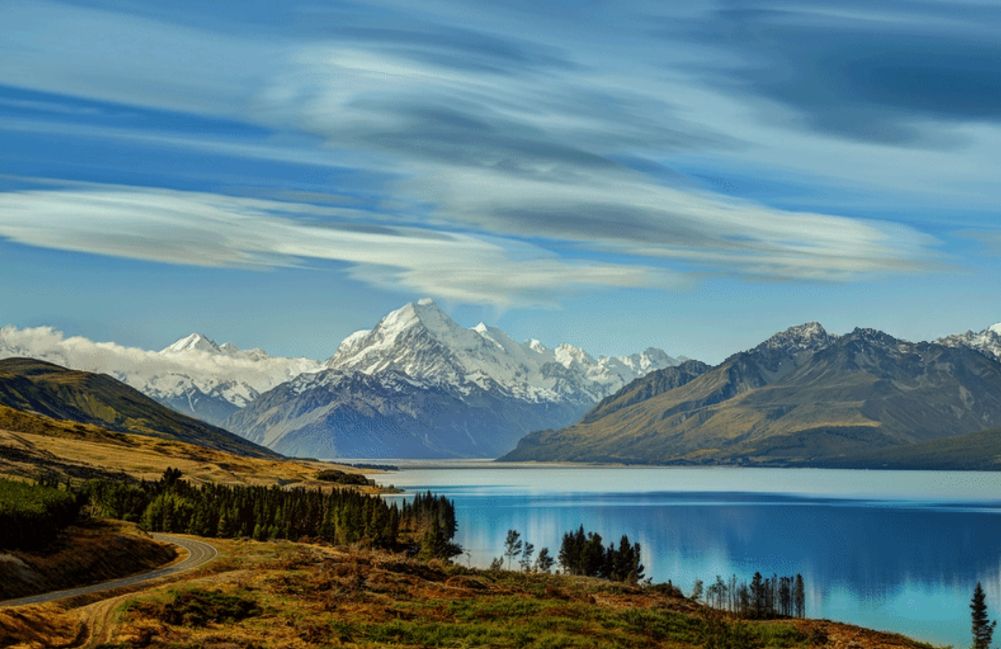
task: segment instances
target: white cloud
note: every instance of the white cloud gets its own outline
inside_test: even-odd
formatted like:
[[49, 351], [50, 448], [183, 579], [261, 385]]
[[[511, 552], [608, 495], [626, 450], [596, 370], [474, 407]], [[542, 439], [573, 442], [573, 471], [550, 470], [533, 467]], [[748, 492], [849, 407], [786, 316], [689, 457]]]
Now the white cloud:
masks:
[[253, 391], [262, 392], [304, 372], [318, 372], [324, 367], [320, 362], [303, 358], [268, 357], [261, 352], [217, 354], [196, 350], [168, 354], [124, 346], [111, 342], [95, 342], [79, 336], [65, 337], [62, 332], [50, 327], [21, 328], [6, 326], [0, 328], [0, 357], [30, 357], [85, 371], [109, 374], [154, 397], [176, 396], [195, 386], [206, 394], [218, 389], [231, 400], [241, 405], [254, 396]]

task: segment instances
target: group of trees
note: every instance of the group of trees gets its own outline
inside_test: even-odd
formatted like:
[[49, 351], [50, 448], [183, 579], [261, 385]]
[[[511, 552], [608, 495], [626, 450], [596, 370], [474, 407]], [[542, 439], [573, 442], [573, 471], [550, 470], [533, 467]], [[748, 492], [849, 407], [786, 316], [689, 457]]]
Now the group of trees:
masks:
[[180, 470], [168, 469], [159, 481], [126, 482], [105, 480], [88, 483], [86, 490], [95, 509], [101, 515], [137, 522], [147, 530], [186, 533], [210, 537], [247, 537], [259, 540], [315, 538], [338, 544], [359, 544], [371, 547], [397, 549], [404, 547], [427, 558], [455, 556], [460, 551], [452, 541], [457, 529], [453, 504], [448, 499], [428, 493], [416, 495], [412, 501], [395, 506], [380, 498], [349, 490], [331, 490], [253, 486], [193, 485], [181, 479]]
[[[636, 583], [644, 578], [644, 567], [641, 562], [641, 549], [639, 543], [631, 543], [627, 536], [623, 535], [618, 545], [612, 544], [605, 546], [601, 536], [595, 532], [586, 532], [581, 525], [578, 530], [564, 533], [558, 559], [563, 574], [597, 577], [617, 581]], [[523, 539], [519, 531], [511, 529], [506, 532], [504, 556], [495, 558], [490, 567], [494, 570], [512, 570], [517, 568], [525, 572], [549, 573], [557, 561], [545, 546], [535, 554], [535, 546]]]
[[763, 577], [760, 572], [756, 572], [750, 582], [740, 581], [733, 574], [728, 581], [719, 576], [707, 588], [701, 580], [696, 581], [692, 594], [692, 599], [703, 600], [710, 607], [729, 612], [741, 617], [757, 619], [764, 619], [776, 617], [805, 617], [805, 585], [801, 575]]
[[581, 525], [576, 531], [567, 532], [563, 537], [559, 554], [559, 561], [564, 572], [568, 574], [598, 577], [616, 581], [635, 583], [644, 578], [644, 567], [641, 562], [641, 548], [639, 543], [630, 543], [628, 536], [622, 535], [618, 545], [612, 544], [604, 546], [602, 538], [597, 532], [586, 532]]
[[62, 529], [77, 521], [85, 500], [69, 489], [52, 484], [34, 484], [12, 480], [0, 479], [0, 549], [23, 549], [36, 548], [46, 544]]
[[515, 563], [524, 572], [550, 573], [555, 562], [549, 551], [548, 547], [541, 548], [536, 556], [535, 551], [535, 545], [522, 539], [521, 533], [516, 530], [510, 529], [506, 533], [504, 555], [493, 560], [491, 564], [491, 570], [513, 569]]

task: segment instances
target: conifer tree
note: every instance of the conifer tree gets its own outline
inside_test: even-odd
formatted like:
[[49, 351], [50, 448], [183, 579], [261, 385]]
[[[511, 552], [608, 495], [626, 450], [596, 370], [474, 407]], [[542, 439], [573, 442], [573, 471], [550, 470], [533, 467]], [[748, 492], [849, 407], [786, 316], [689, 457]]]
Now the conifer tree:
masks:
[[972, 649], [990, 649], [996, 624], [996, 622], [989, 619], [985, 593], [979, 581], [976, 585], [970, 604], [973, 642]]

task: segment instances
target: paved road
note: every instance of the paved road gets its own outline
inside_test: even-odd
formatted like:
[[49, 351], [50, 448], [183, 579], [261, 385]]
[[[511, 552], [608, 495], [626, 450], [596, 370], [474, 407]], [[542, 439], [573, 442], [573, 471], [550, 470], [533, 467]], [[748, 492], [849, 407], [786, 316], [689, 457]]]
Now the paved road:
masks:
[[207, 543], [189, 538], [159, 533], [152, 535], [156, 540], [182, 547], [189, 555], [180, 561], [159, 569], [126, 577], [81, 587], [51, 592], [10, 600], [0, 601], [0, 607], [9, 607], [43, 603], [141, 584], [160, 578], [195, 569], [213, 560], [218, 554], [216, 548]]

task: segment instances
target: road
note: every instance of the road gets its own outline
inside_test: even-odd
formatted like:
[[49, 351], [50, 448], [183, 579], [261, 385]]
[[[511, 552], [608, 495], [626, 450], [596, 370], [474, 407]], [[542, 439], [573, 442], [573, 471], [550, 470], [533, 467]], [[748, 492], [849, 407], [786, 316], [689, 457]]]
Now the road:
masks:
[[156, 570], [85, 586], [40, 594], [11, 600], [0, 601], [0, 607], [10, 607], [37, 604], [143, 584], [150, 581], [192, 570], [211, 562], [218, 554], [216, 548], [205, 542], [173, 535], [156, 533], [152, 536], [159, 541], [179, 546], [187, 551], [187, 556], [177, 562]]

